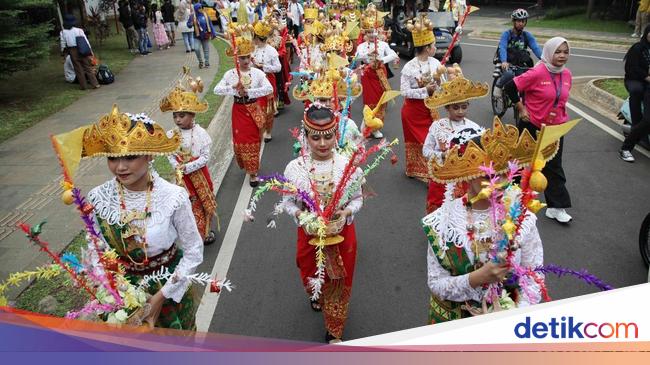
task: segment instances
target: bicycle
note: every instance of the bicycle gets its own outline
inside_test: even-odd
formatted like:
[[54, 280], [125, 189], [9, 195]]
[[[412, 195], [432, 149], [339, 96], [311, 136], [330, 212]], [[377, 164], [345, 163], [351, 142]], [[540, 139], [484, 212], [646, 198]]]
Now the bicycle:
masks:
[[[490, 94], [492, 109], [494, 114], [500, 118], [503, 117], [509, 108], [513, 107], [513, 115], [516, 122], [518, 123], [518, 111], [508, 96], [507, 96], [502, 88], [500, 96], [495, 95], [494, 91], [498, 80], [502, 76], [503, 72], [499, 64], [496, 64], [497, 68], [493, 74], [493, 81]], [[523, 67], [511, 65], [508, 69], [516, 75], [522, 74], [530, 69], [529, 67]], [[521, 98], [523, 103], [523, 92]]]

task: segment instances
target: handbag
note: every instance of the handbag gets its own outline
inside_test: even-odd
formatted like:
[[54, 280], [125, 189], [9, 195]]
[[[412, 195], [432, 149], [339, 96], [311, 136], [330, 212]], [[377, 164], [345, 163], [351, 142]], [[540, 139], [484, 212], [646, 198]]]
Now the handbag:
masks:
[[78, 36], [74, 39], [76, 40], [77, 48], [78, 52], [80, 56], [88, 56], [92, 54], [92, 51], [88, 42], [85, 36]]

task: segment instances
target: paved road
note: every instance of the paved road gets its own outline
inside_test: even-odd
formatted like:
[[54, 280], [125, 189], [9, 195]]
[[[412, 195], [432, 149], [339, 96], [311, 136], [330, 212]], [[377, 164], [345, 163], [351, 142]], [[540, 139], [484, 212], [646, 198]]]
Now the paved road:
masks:
[[[569, 190], [572, 194], [574, 222], [569, 226], [562, 226], [540, 215], [538, 226], [545, 247], [545, 261], [577, 269], [584, 268], [617, 288], [645, 282], [647, 275], [637, 249], [637, 237], [641, 222], [650, 207], [650, 160], [640, 155], [636, 164], [625, 164], [615, 154], [621, 142], [589, 122], [584, 120], [566, 139], [565, 160]], [[426, 185], [405, 176], [403, 147], [398, 147], [400, 162], [396, 165], [384, 164], [367, 180], [378, 196], [366, 200], [356, 221], [359, 246], [350, 311], [344, 338], [352, 339], [420, 326], [426, 324], [428, 309], [428, 290], [426, 284], [426, 239], [418, 221], [424, 214]], [[259, 205], [256, 223], [243, 223], [242, 229], [228, 232], [229, 237], [236, 237], [236, 246], [227, 275], [237, 286], [236, 291], [220, 297], [209, 330], [213, 332], [322, 342], [324, 333], [322, 316], [312, 311], [301, 285], [295, 262], [296, 227], [286, 216], [279, 220], [277, 229], [265, 229], [265, 213], [271, 211], [278, 198], [268, 194]], [[282, 113], [275, 125], [274, 140], [265, 146], [261, 174], [281, 172], [292, 156], [289, 128], [298, 126], [301, 116], [301, 104], [295, 103]], [[491, 83], [493, 42], [466, 38], [462, 67], [467, 77]], [[575, 76], [611, 74], [621, 76], [622, 62], [604, 58], [622, 59], [621, 53], [597, 51], [575, 50], [576, 54], [602, 58], [572, 57], [569, 64]], [[231, 220], [241, 220], [241, 212], [232, 212], [242, 189], [244, 174], [233, 164], [229, 169], [217, 198], [222, 222], [221, 241]], [[551, 297], [558, 299], [594, 292], [593, 288], [569, 278], [547, 278]], [[487, 127], [491, 126], [492, 114], [488, 98], [472, 102], [469, 118]], [[400, 101], [389, 107], [384, 132], [388, 138], [401, 137]], [[232, 239], [207, 247], [202, 271], [210, 272], [222, 245], [231, 247]], [[617, 131], [617, 126], [584, 105], [571, 101], [575, 106]], [[362, 105], [358, 100], [353, 106], [353, 116], [360, 119]], [[390, 81], [398, 89], [399, 76]], [[507, 114], [504, 121], [512, 122], [512, 115]]]

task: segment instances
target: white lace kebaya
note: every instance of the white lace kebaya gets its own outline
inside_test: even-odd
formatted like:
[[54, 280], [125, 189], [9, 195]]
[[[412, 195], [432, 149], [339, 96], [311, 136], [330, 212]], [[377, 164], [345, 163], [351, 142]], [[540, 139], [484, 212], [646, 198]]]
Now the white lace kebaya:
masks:
[[[268, 95], [273, 92], [273, 88], [268, 80], [264, 71], [251, 67], [250, 71], [241, 71], [242, 79], [250, 78], [250, 86], [245, 85], [247, 93], [249, 98], [253, 99]], [[235, 69], [231, 69], [226, 72], [223, 77], [214, 89], [214, 93], [218, 95], [224, 95], [239, 96], [235, 87], [239, 82], [239, 78]]]
[[279, 59], [279, 55], [276, 49], [271, 46], [265, 43], [264, 45], [255, 49], [251, 56], [255, 63], [262, 65], [262, 70], [266, 73], [276, 73], [281, 71], [281, 65]]
[[[383, 64], [389, 63], [397, 59], [398, 57], [397, 53], [391, 49], [387, 43], [383, 41], [377, 41], [376, 45], [377, 49], [378, 58]], [[375, 52], [375, 42], [363, 42], [357, 47], [357, 51], [355, 57], [365, 63], [370, 63], [370, 54]]]
[[422, 62], [415, 58], [414, 58], [405, 64], [401, 71], [400, 86], [401, 93], [404, 98], [415, 99], [424, 99], [429, 96], [425, 86], [420, 86], [419, 82], [424, 78], [430, 78], [436, 71], [440, 64], [438, 60], [430, 56], [426, 62]]
[[[149, 257], [157, 255], [167, 250], [178, 240], [183, 251], [183, 256], [175, 269], [175, 279], [168, 280], [161, 290], [164, 298], [170, 298], [179, 303], [191, 282], [184, 276], [193, 274], [198, 266], [203, 260], [203, 242], [199, 234], [186, 190], [179, 186], [171, 184], [160, 177], [156, 172], [152, 170], [153, 188], [151, 195], [150, 217], [146, 219], [146, 239], [147, 245], [146, 252]], [[114, 178], [91, 190], [88, 195], [88, 199], [95, 209], [95, 215], [111, 225], [122, 225], [120, 218], [120, 199], [118, 193], [118, 181]], [[145, 211], [147, 191], [131, 191], [124, 188], [124, 199], [127, 210]], [[131, 224], [143, 227], [143, 220], [134, 220]]]
[[[205, 166], [209, 161], [212, 142], [211, 138], [205, 129], [195, 123], [193, 127], [189, 129], [175, 129], [180, 132], [181, 138], [181, 149], [185, 151], [191, 151], [191, 155], [198, 158], [197, 159], [186, 164], [185, 165], [185, 174], [189, 174]], [[178, 165], [176, 158], [171, 154], [168, 159], [173, 168], [176, 169]], [[174, 130], [171, 130], [166, 133], [169, 138], [173, 137]]]
[[[467, 234], [468, 218], [468, 211], [461, 199], [454, 199], [446, 202], [437, 210], [423, 218], [423, 224], [430, 226], [437, 234], [435, 245], [441, 248], [441, 256], [449, 248], [456, 246], [464, 249], [471, 263], [475, 263], [477, 258], [472, 250], [472, 246]], [[454, 276], [441, 265], [429, 243], [428, 245], [427, 261], [428, 273], [428, 285], [432, 293], [440, 299], [456, 302], [463, 302], [469, 300], [481, 302], [484, 294], [480, 287], [472, 288], [469, 283], [469, 274]], [[525, 267], [534, 268], [543, 265], [543, 246], [536, 225], [537, 216], [528, 212], [522, 224], [520, 233], [516, 239], [521, 247], [515, 252], [513, 262]], [[488, 211], [470, 210], [472, 221], [479, 225], [483, 225], [487, 228], [476, 233], [476, 240], [487, 238], [493, 234], [489, 226], [490, 219]], [[534, 300], [530, 304], [526, 295], [519, 295], [519, 307], [537, 303], [542, 299], [539, 285], [528, 278], [530, 287], [534, 293]], [[482, 262], [486, 260], [485, 256], [481, 258]]]
[[474, 122], [466, 118], [460, 121], [454, 121], [447, 118], [442, 118], [433, 122], [430, 127], [424, 143], [422, 153], [425, 158], [429, 160], [435, 157], [439, 165], [443, 163], [446, 150], [450, 148], [450, 142], [462, 131], [470, 128], [479, 133], [483, 133], [483, 128]]

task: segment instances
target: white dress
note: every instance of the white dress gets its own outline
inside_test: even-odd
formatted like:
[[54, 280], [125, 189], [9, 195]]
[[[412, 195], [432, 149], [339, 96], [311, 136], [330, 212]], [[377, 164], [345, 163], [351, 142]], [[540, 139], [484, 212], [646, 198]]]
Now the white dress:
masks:
[[[460, 138], [464, 142], [483, 132], [483, 128], [474, 122], [466, 118], [461, 121], [453, 121], [447, 118], [443, 118], [434, 121], [430, 127], [423, 146], [422, 155], [428, 160], [435, 157], [439, 165], [443, 163], [446, 152], [450, 147], [450, 142], [455, 138]], [[466, 136], [459, 135], [460, 132], [467, 134]]]
[[415, 99], [424, 99], [429, 96], [425, 86], [423, 83], [426, 78], [432, 78], [440, 64], [438, 60], [430, 56], [426, 62], [422, 62], [415, 58], [414, 58], [405, 64], [401, 71], [400, 86], [401, 93], [404, 98]]
[[[325, 161], [320, 161], [314, 160], [308, 156], [303, 157], [299, 157], [291, 161], [286, 167], [284, 175], [295, 187], [307, 193], [313, 199], [314, 195], [311, 189], [310, 169], [314, 169], [311, 176], [332, 173], [332, 180], [336, 186], [343, 175], [344, 170], [348, 162], [347, 158], [335, 152], [332, 159]], [[302, 201], [297, 195], [284, 195], [280, 207], [296, 221], [295, 214], [298, 210], [303, 210]], [[347, 218], [347, 224], [351, 224], [353, 220], [353, 216], [360, 210], [363, 204], [363, 200], [360, 183], [357, 190], [351, 195], [351, 199], [340, 209], [349, 208], [352, 214]], [[364, 180], [361, 168], [357, 168], [346, 187], [350, 187], [355, 181], [363, 182]]]
[[[252, 67], [248, 72], [241, 72], [243, 81], [250, 80], [250, 85], [246, 86], [246, 82], [244, 82], [249, 98], [257, 98], [268, 95], [273, 92], [272, 86], [268, 80], [264, 71]], [[235, 87], [239, 82], [239, 78], [235, 69], [231, 69], [226, 72], [223, 77], [214, 89], [214, 93], [218, 95], [229, 95], [234, 96], [238, 95]]]
[[262, 65], [262, 70], [266, 73], [276, 73], [281, 71], [281, 65], [279, 59], [279, 55], [276, 49], [271, 46], [265, 43], [262, 47], [256, 47], [254, 51], [251, 56], [255, 63]]
[[[390, 47], [386, 42], [377, 40], [377, 53], [380, 60], [385, 64], [389, 63], [393, 61], [398, 58], [397, 53], [393, 50]], [[362, 42], [357, 48], [355, 57], [361, 61], [365, 63], [370, 63], [369, 55], [375, 52], [375, 42]]]
[[[153, 170], [153, 189], [151, 195], [150, 217], [146, 219], [146, 239], [147, 245], [146, 252], [149, 257], [158, 255], [169, 249], [178, 239], [183, 255], [175, 269], [175, 280], [168, 280], [162, 288], [162, 293], [165, 298], [170, 298], [179, 303], [191, 283], [185, 276], [193, 274], [198, 266], [203, 260], [203, 242], [197, 228], [188, 194], [184, 188], [172, 184], [163, 179]], [[118, 183], [115, 178], [91, 190], [88, 195], [88, 199], [95, 209], [95, 215], [111, 225], [123, 225], [120, 221], [121, 212], [118, 191]], [[146, 191], [130, 191], [124, 188], [124, 199], [127, 211], [136, 210], [143, 213], [146, 206]], [[135, 220], [131, 223], [141, 228], [144, 224], [144, 220]]]
[[[456, 245], [463, 248], [473, 265], [476, 260], [467, 232], [468, 214], [461, 198], [446, 202], [437, 210], [423, 218], [422, 222], [433, 229], [437, 234], [437, 239], [433, 244], [441, 247], [439, 251], [443, 256], [446, 250]], [[440, 299], [456, 302], [463, 302], [469, 300], [481, 302], [484, 294], [480, 287], [472, 288], [469, 283], [469, 274], [454, 276], [441, 265], [438, 258], [429, 243], [427, 253], [428, 285], [432, 293]], [[516, 239], [520, 247], [515, 253], [513, 261], [519, 265], [530, 268], [535, 268], [543, 264], [543, 246], [536, 225], [536, 216], [529, 211], [522, 224], [520, 232]], [[472, 210], [472, 221], [481, 226], [482, 222], [488, 228], [482, 233], [477, 233], [476, 239], [488, 237], [492, 234], [489, 228], [490, 214], [488, 210], [482, 211]], [[540, 287], [529, 279], [529, 286], [532, 290], [534, 295], [530, 303], [526, 295], [520, 295], [518, 306], [524, 306], [537, 303], [541, 300]], [[485, 262], [487, 258], [481, 257], [481, 261]]]
[[[203, 167], [209, 162], [210, 156], [210, 150], [212, 143], [211, 138], [205, 129], [195, 123], [192, 129], [180, 129], [180, 128], [168, 131], [167, 135], [170, 139], [176, 130], [180, 131], [181, 139], [181, 144], [180, 149], [191, 153], [192, 157], [198, 157], [195, 160], [185, 164], [185, 174], [189, 174]], [[168, 159], [173, 168], [176, 169], [178, 165], [176, 158], [171, 154]]]

